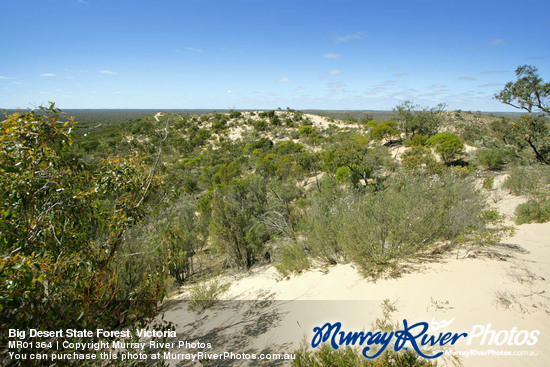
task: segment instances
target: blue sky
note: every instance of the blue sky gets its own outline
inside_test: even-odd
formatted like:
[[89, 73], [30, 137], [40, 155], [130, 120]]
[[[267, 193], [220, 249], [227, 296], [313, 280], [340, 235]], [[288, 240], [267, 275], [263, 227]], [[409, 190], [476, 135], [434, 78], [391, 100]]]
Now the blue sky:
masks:
[[445, 102], [449, 109], [507, 111], [514, 110], [491, 98], [508, 81], [515, 80], [515, 67], [525, 64], [535, 65], [546, 82], [550, 79], [550, 3], [546, 0], [497, 1], [409, 0], [342, 0], [338, 1], [206, 0], [2, 0], [0, 30], [0, 108], [29, 108], [55, 101], [59, 108], [232, 108], [243, 109], [289, 107], [297, 109], [391, 109], [406, 99], [426, 107]]

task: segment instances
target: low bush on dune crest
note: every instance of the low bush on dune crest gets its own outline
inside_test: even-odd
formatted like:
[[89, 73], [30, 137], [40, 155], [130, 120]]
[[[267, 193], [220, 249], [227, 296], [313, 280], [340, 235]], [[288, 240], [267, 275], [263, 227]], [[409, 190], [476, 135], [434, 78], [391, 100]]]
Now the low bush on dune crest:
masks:
[[544, 166], [540, 166], [524, 167], [520, 166], [518, 167], [514, 167], [510, 170], [508, 178], [503, 182], [503, 188], [507, 189], [512, 195], [529, 195], [538, 196], [544, 193], [550, 185], [550, 167]]
[[532, 223], [544, 223], [550, 221], [550, 199], [546, 197], [547, 198], [534, 199], [530, 199], [528, 202], [518, 205], [515, 211], [517, 224]]
[[[500, 239], [499, 226], [493, 226], [500, 219], [486, 214], [484, 200], [480, 193], [476, 190], [472, 179], [451, 173], [443, 175], [401, 174], [389, 180], [387, 189], [374, 193], [368, 193], [347, 189], [325, 182], [325, 187], [312, 200], [311, 206], [305, 215], [301, 224], [301, 229], [305, 239], [305, 249], [293, 248], [285, 251], [302, 251], [301, 256], [306, 252], [323, 263], [334, 264], [343, 261], [352, 261], [368, 276], [377, 277], [386, 269], [394, 267], [399, 260], [407, 259], [434, 249], [436, 245], [445, 242], [452, 245], [474, 242], [478, 244], [495, 243]], [[298, 264], [291, 265], [292, 257], [284, 258], [286, 269], [299, 268]]]
[[550, 221], [550, 199], [548, 198], [550, 194], [550, 167], [546, 166], [535, 166], [533, 167], [515, 167], [510, 171], [509, 176], [504, 182], [503, 187], [515, 195], [524, 195], [528, 197], [528, 201], [517, 206], [515, 212], [517, 224], [532, 223], [542, 223]]

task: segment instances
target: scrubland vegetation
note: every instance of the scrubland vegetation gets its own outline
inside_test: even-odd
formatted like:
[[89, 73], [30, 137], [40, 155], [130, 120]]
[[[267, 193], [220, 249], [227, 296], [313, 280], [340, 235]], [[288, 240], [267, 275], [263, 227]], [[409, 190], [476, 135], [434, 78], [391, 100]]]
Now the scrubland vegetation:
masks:
[[[246, 270], [258, 264], [272, 263], [284, 277], [313, 267], [349, 261], [370, 278], [397, 275], [400, 262], [465, 246], [483, 246], [498, 243], [506, 232], [499, 214], [487, 207], [484, 194], [475, 183], [501, 173], [510, 174], [504, 185], [512, 194], [527, 195], [529, 200], [517, 208], [517, 223], [550, 221], [550, 136], [548, 118], [549, 86], [541, 81], [533, 67], [518, 67], [518, 78], [495, 97], [527, 111], [516, 120], [444, 110], [444, 106], [424, 107], [405, 102], [396, 107], [390, 119], [379, 122], [368, 116], [343, 121], [325, 119], [293, 110], [196, 114], [167, 113], [159, 117], [151, 115], [121, 122], [82, 128], [52, 107], [35, 112], [9, 114], [1, 125], [0, 149], [1, 195], [0, 323], [3, 330], [14, 328], [60, 329], [135, 328], [148, 324], [156, 315], [159, 302], [180, 285], [192, 284], [227, 271]], [[212, 282], [195, 287], [196, 308], [209, 307], [207, 300], [218, 296], [225, 286]], [[335, 358], [330, 351], [322, 350], [314, 356], [304, 352], [303, 361], [355, 358], [347, 351]], [[492, 186], [491, 179], [484, 181], [484, 187]]]

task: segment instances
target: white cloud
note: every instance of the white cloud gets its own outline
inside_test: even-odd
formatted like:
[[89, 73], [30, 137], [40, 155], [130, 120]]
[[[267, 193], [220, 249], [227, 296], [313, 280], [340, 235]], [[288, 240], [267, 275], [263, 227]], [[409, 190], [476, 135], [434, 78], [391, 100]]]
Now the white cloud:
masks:
[[404, 77], [409, 75], [409, 73], [405, 72], [400, 72], [402, 73], [397, 73], [391, 74], [395, 77]]
[[341, 73], [341, 71], [339, 70], [330, 70], [328, 73], [328, 74], [333, 75], [340, 75]]
[[226, 94], [234, 94], [235, 92], [234, 91], [229, 89], [229, 90], [226, 91]]
[[278, 78], [277, 82], [281, 82], [282, 83], [291, 81], [286, 77], [283, 77], [279, 79]]
[[361, 32], [356, 32], [356, 33], [344, 35], [342, 36], [337, 36], [335, 40], [337, 43], [346, 42], [352, 40], [359, 39], [363, 38], [363, 33]]
[[502, 86], [502, 83], [486, 83], [488, 84], [479, 85], [479, 87], [498, 87]]
[[331, 59], [339, 58], [340, 56], [339, 54], [333, 53], [327, 53], [323, 55], [323, 57]]
[[532, 57], [527, 57], [528, 60], [542, 60], [545, 58], [541, 56], [530, 56]]
[[120, 95], [123, 93], [121, 91], [117, 91], [113, 93], [116, 95]]
[[86, 1], [84, 0], [77, 0], [78, 3], [86, 4], [90, 4]]
[[461, 76], [460, 75], [459, 80], [472, 81], [478, 80], [477, 79], [477, 78], [469, 76]]
[[19, 85], [24, 84], [22, 82], [14, 81], [13, 80], [12, 84]]
[[429, 86], [430, 88], [437, 89], [441, 89], [446, 88], [446, 86], [442, 84], [436, 83], [437, 84], [433, 84]]
[[502, 46], [507, 44], [507, 41], [499, 38], [500, 39], [493, 39], [486, 42], [475, 45], [470, 46], [469, 49], [472, 51], [476, 51], [487, 47], [491, 47]]
[[56, 75], [52, 73], [43, 73], [39, 76], [46, 77], [53, 77]]
[[185, 51], [186, 50], [190, 52], [198, 53], [202, 53], [202, 50], [201, 49], [197, 49], [192, 47], [187, 46], [189, 47], [185, 47]]
[[117, 73], [109, 70], [100, 70], [99, 72], [103, 74], [110, 75], [117, 75]]
[[494, 46], [505, 45], [507, 42], [503, 39], [494, 39], [489, 41], [485, 44], [488, 46]]
[[0, 79], [2, 79], [7, 80], [11, 78], [8, 77], [0, 75]]

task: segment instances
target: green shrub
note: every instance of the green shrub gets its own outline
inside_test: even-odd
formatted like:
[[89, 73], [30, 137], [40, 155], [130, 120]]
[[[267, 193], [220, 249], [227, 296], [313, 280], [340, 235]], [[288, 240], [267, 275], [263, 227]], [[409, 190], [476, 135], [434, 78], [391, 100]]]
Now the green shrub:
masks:
[[212, 215], [210, 223], [210, 234], [214, 247], [225, 256], [228, 264], [241, 268], [249, 269], [261, 253], [270, 235], [262, 220], [269, 209], [268, 204], [266, 181], [254, 174], [242, 179], [235, 179], [230, 182], [215, 189], [212, 201]]
[[[118, 281], [124, 274], [122, 248], [126, 233], [133, 227], [142, 224], [154, 199], [152, 195], [160, 183], [151, 170], [142, 163], [137, 155], [126, 157], [104, 159], [96, 166], [80, 159], [73, 149], [72, 141], [73, 119], [66, 119], [51, 103], [50, 108], [43, 108], [39, 111], [18, 112], [7, 116], [0, 126], [0, 330], [27, 329], [49, 330], [78, 329], [134, 330], [150, 323], [157, 315], [157, 306], [164, 297], [164, 274], [146, 269], [139, 275], [141, 282], [125, 289], [120, 289]], [[45, 352], [46, 345], [30, 343], [29, 347], [22, 351], [25, 355]], [[0, 345], [6, 350], [8, 335], [4, 331], [0, 335]], [[8, 361], [3, 351], [2, 365], [18, 365], [15, 361]], [[95, 337], [91, 339], [73, 337], [72, 341], [96, 341]], [[34, 340], [28, 336], [25, 341]]]
[[482, 149], [478, 150], [476, 154], [477, 160], [482, 166], [490, 170], [499, 170], [503, 169], [506, 164], [506, 160], [507, 152], [501, 149], [497, 148], [490, 149]]
[[246, 145], [245, 150], [249, 152], [253, 152], [257, 150], [264, 152], [264, 153], [267, 152], [273, 147], [274, 143], [268, 138], [264, 137], [257, 140]]
[[234, 110], [230, 110], [229, 115], [229, 116], [231, 119], [238, 118], [242, 117], [242, 113], [240, 111]]
[[545, 190], [550, 184], [550, 167], [544, 166], [535, 166], [531, 167], [514, 167], [510, 170], [508, 178], [503, 182], [503, 188], [508, 189], [512, 195], [533, 195], [537, 196], [543, 194]]
[[443, 161], [448, 164], [458, 159], [460, 155], [462, 155], [464, 151], [464, 145], [461, 139], [457, 136], [451, 133], [439, 133], [426, 140], [425, 144], [430, 147], [434, 147], [436, 152], [440, 155]]
[[324, 179], [321, 183], [322, 190], [314, 198], [302, 224], [306, 238], [306, 246], [312, 253], [316, 257], [330, 264], [336, 264], [343, 256], [342, 247], [337, 235], [342, 229], [345, 214], [349, 209], [345, 200], [346, 191], [336, 187], [334, 182], [328, 179]]
[[253, 122], [254, 126], [254, 129], [257, 131], [264, 131], [266, 130], [268, 125], [266, 121], [264, 120], [257, 120]]
[[531, 199], [525, 203], [517, 205], [515, 212], [517, 224], [532, 223], [544, 223], [550, 221], [550, 198], [546, 197], [545, 198]]
[[[347, 166], [342, 166], [336, 169], [335, 178], [337, 182], [341, 183], [350, 182], [354, 177], [355, 179], [356, 175], [353, 175], [351, 169]], [[357, 181], [359, 180], [354, 180]]]
[[293, 273], [299, 273], [310, 268], [310, 260], [309, 256], [303, 247], [299, 244], [295, 242], [291, 242], [290, 244], [283, 245], [279, 250], [275, 265], [276, 270], [284, 277], [291, 275]]
[[436, 168], [440, 168], [441, 164], [436, 161], [431, 150], [425, 147], [421, 146], [414, 146], [402, 154], [402, 163], [404, 167], [408, 170], [426, 169], [434, 172], [442, 170]]
[[428, 137], [429, 136], [423, 135], [415, 135], [410, 139], [406, 139], [408, 140], [403, 141], [403, 145], [407, 147], [417, 147], [424, 146]]
[[314, 135], [316, 131], [314, 127], [307, 125], [303, 124], [305, 125], [300, 126], [298, 130], [299, 134], [302, 135], [309, 136], [307, 137]]
[[278, 153], [279, 154], [290, 154], [302, 152], [305, 150], [303, 145], [299, 143], [295, 143], [292, 141], [284, 141], [282, 142], [277, 142], [274, 147], [274, 151]]
[[313, 255], [323, 261], [333, 264], [343, 260], [350, 260], [359, 265], [366, 274], [376, 277], [380, 270], [394, 266], [397, 260], [409, 257], [428, 249], [438, 241], [449, 241], [453, 243], [466, 232], [484, 232], [488, 223], [479, 220], [484, 207], [483, 200], [476, 191], [472, 180], [452, 173], [441, 176], [433, 176], [417, 173], [413, 175], [399, 175], [389, 180], [387, 188], [373, 194], [365, 194], [335, 187], [323, 188], [321, 192], [312, 198], [312, 203], [304, 218], [302, 226], [306, 239], [306, 245]]
[[377, 124], [378, 126], [378, 121], [374, 120], [369, 120], [368, 122], [367, 120], [366, 127], [369, 128], [374, 128]]
[[371, 132], [371, 136], [376, 140], [390, 140], [394, 137], [398, 137], [400, 133], [397, 129], [397, 123], [394, 121], [387, 121], [374, 126]]

